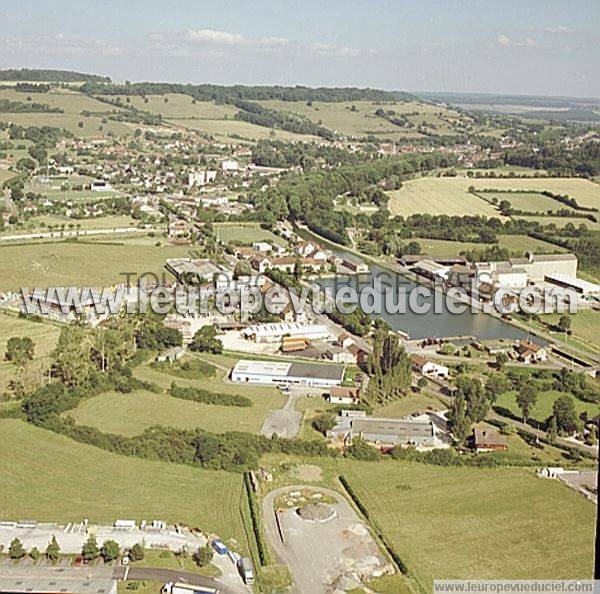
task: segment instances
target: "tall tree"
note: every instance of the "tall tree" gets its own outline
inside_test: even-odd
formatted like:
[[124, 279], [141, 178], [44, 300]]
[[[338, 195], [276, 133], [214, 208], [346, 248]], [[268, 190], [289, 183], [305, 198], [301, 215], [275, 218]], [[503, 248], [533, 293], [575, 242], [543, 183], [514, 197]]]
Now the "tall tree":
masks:
[[397, 336], [382, 328], [376, 331], [373, 340], [373, 352], [368, 359], [367, 367], [370, 378], [366, 395], [369, 402], [374, 403], [399, 398], [407, 392], [411, 384], [411, 367], [410, 360]]
[[17, 537], [10, 542], [9, 549], [8, 553], [10, 558], [15, 560], [23, 558], [25, 556], [26, 552], [21, 542]]
[[558, 430], [563, 433], [571, 434], [578, 430], [580, 425], [573, 398], [567, 395], [560, 395], [555, 401], [553, 405], [553, 415], [556, 420]]
[[517, 393], [516, 401], [522, 413], [523, 419], [523, 423], [527, 421], [534, 409], [537, 402], [537, 398], [538, 396], [537, 391], [534, 385], [528, 383], [523, 385], [520, 389], [518, 395]]
[[85, 562], [88, 563], [98, 558], [100, 554], [100, 551], [98, 547], [96, 538], [94, 534], [90, 534], [88, 538], [84, 544], [82, 548], [82, 556]]
[[54, 535], [53, 535], [51, 540], [47, 546], [45, 554], [48, 559], [52, 561], [57, 561], [60, 556], [60, 547]]

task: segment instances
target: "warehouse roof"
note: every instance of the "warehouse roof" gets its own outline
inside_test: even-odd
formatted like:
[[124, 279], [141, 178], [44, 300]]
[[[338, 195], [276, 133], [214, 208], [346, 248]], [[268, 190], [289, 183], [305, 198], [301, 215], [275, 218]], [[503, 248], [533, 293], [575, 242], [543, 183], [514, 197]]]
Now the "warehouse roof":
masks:
[[334, 380], [342, 380], [344, 375], [344, 366], [337, 365], [321, 364], [292, 363], [287, 376], [294, 377], [299, 377], [314, 378]]

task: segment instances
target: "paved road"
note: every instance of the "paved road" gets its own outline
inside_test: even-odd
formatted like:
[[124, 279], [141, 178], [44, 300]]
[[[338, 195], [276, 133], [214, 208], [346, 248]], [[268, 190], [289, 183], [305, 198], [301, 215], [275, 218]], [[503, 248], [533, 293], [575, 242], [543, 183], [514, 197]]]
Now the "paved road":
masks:
[[271, 411], [264, 423], [261, 429], [261, 434], [270, 438], [275, 433], [278, 437], [290, 438], [294, 437], [299, 433], [303, 414], [295, 409], [295, 403], [300, 394], [292, 387], [292, 392], [287, 398], [283, 408]]
[[153, 229], [142, 229], [135, 227], [124, 227], [122, 228], [99, 229], [81, 230], [72, 230], [45, 232], [37, 232], [17, 234], [7, 235], [0, 235], [0, 241], [15, 241], [32, 239], [55, 238], [59, 239], [61, 238], [78, 236], [99, 235], [133, 233], [141, 233], [150, 231]]
[[127, 571], [127, 580], [151, 580], [165, 583], [170, 581], [177, 582], [182, 582], [200, 586], [218, 588], [221, 594], [237, 594], [235, 590], [231, 590], [217, 581], [194, 573], [176, 570], [150, 567], [137, 567], [115, 566], [112, 577], [118, 580], [123, 580]]

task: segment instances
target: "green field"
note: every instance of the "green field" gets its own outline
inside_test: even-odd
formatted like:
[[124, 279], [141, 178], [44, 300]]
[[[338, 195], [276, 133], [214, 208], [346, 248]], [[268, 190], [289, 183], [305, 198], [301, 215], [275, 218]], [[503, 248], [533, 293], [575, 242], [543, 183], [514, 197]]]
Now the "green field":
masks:
[[[490, 247], [495, 244], [488, 244], [472, 242], [463, 242], [422, 238], [414, 238], [421, 245], [421, 253], [437, 257], [446, 256], [450, 257], [459, 255], [462, 252], [469, 250], [483, 250]], [[498, 235], [498, 245], [513, 252], [520, 252], [549, 253], [566, 252], [564, 248], [524, 235]]]
[[512, 209], [528, 212], [537, 212], [546, 213], [547, 211], [566, 210], [577, 212], [576, 210], [553, 199], [540, 193], [518, 192], [486, 192], [479, 195], [484, 199], [491, 200], [496, 199], [498, 203], [504, 200], [510, 202]]
[[399, 215], [408, 216], [413, 214], [426, 213], [434, 215], [448, 215], [452, 216], [477, 215], [502, 218], [497, 209], [486, 201], [469, 193], [468, 188], [471, 183], [467, 178], [447, 178], [425, 177], [404, 182], [401, 189], [389, 192], [390, 199], [388, 207], [392, 215]]
[[[125, 281], [125, 277], [119, 274], [126, 272], [140, 274], [147, 272], [162, 274], [166, 258], [187, 257], [189, 249], [184, 246], [153, 245], [158, 241], [165, 242], [164, 238], [137, 238], [96, 236], [92, 242], [50, 242], [0, 246], [0, 259], [3, 263], [3, 273], [0, 279], [0, 291], [13, 290], [23, 287], [100, 286], [111, 286]], [[99, 243], [103, 241], [111, 243]]]
[[512, 251], [526, 251], [534, 253], [555, 253], [566, 252], [566, 249], [544, 241], [524, 235], [501, 235], [498, 236], [500, 248], [502, 247]]
[[441, 401], [423, 391], [418, 393], [410, 393], [405, 396], [395, 401], [378, 408], [374, 410], [374, 415], [379, 417], [394, 418], [401, 418], [413, 413], [422, 412], [429, 410], [439, 411], [448, 408]]
[[15, 228], [1, 232], [3, 234], [18, 234], [37, 231], [47, 231], [50, 225], [56, 230], [64, 225], [66, 230], [71, 230], [70, 225], [73, 225], [73, 229], [90, 230], [109, 230], [117, 228], [137, 227], [141, 222], [129, 216], [112, 215], [90, 218], [76, 219], [54, 215], [34, 216], [26, 221], [24, 227], [15, 229]]
[[487, 179], [472, 179], [462, 178], [467, 187], [473, 185], [476, 190], [485, 189], [512, 190], [526, 190], [549, 191], [556, 194], [567, 195], [577, 201], [580, 206], [596, 208], [600, 208], [600, 184], [581, 178], [529, 178], [525, 179], [519, 178]]
[[260, 126], [232, 118], [226, 119], [173, 119], [169, 120], [173, 124], [212, 135], [217, 139], [227, 142], [236, 142], [240, 140], [252, 142], [264, 139], [275, 139], [290, 142], [298, 141], [311, 142], [318, 140], [314, 136], [298, 134], [281, 130], [276, 130], [266, 127]]
[[[105, 124], [102, 120], [102, 117], [94, 116], [85, 116], [75, 113], [0, 113], [0, 121], [8, 122], [23, 126], [34, 126], [39, 127], [48, 126], [66, 129], [77, 137], [82, 137], [105, 136], [109, 132], [117, 136], [132, 134], [134, 129], [125, 123], [109, 120]], [[79, 127], [79, 122], [83, 122], [83, 127]]]
[[[104, 431], [129, 436], [135, 435], [154, 425], [170, 426], [179, 428], [190, 429], [198, 427], [213, 432], [240, 431], [254, 433], [258, 433], [270, 411], [283, 405], [282, 394], [247, 392], [242, 385], [236, 392], [251, 399], [254, 404], [250, 407], [218, 406], [205, 404], [174, 398], [167, 394], [157, 394], [142, 390], [127, 394], [111, 392], [86, 400], [76, 409], [68, 412], [80, 424], [94, 426]], [[206, 381], [186, 381], [167, 374], [168, 382], [206, 388]], [[145, 377], [157, 378], [154, 374], [143, 373]]]
[[0, 429], [4, 438], [0, 441], [0, 457], [2, 461], [2, 488], [0, 492], [0, 506], [3, 518], [31, 518], [39, 521], [78, 522], [87, 517], [92, 522], [112, 523], [115, 519], [126, 517], [138, 520], [158, 518], [201, 528], [205, 532], [216, 532], [224, 538], [236, 538], [245, 548], [245, 538], [240, 518], [240, 502], [242, 495], [242, 477], [232, 473], [202, 470], [186, 466], [121, 456], [75, 442], [69, 439], [15, 420], [0, 420]]
[[[533, 412], [531, 418], [543, 423], [548, 417], [552, 415], [552, 406], [555, 400], [565, 393], [554, 390], [539, 392], [537, 402]], [[509, 391], [500, 395], [494, 405], [510, 410], [514, 414], [518, 416], [523, 416], [517, 404], [516, 399], [517, 391]], [[591, 418], [600, 414], [600, 405], [584, 402], [573, 397], [576, 410], [579, 413], [586, 411]]]
[[4, 314], [0, 314], [0, 395], [8, 388], [9, 381], [14, 378], [17, 370], [13, 363], [5, 361], [5, 350], [7, 341], [12, 337], [30, 337], [34, 342], [34, 359], [39, 361], [43, 366], [43, 362], [54, 348], [58, 339], [60, 328], [52, 324], [34, 322], [11, 315]]
[[366, 507], [373, 522], [379, 526], [399, 556], [426, 590], [430, 590], [433, 579], [529, 579], [592, 578], [596, 506], [559, 482], [539, 479], [530, 471], [511, 468], [494, 469], [450, 468], [404, 463], [355, 463], [343, 463], [342, 471]]
[[285, 242], [283, 239], [267, 229], [262, 229], [259, 224], [229, 224], [223, 223], [221, 224], [213, 224], [213, 228], [220, 241], [226, 244], [229, 243], [250, 244], [256, 241], [260, 241], [273, 243], [284, 246]]
[[600, 222], [594, 222], [584, 218], [574, 217], [564, 217], [542, 216], [520, 216], [515, 218], [538, 222], [543, 225], [554, 225], [558, 228], [561, 228], [570, 223], [577, 228], [584, 224], [589, 230], [600, 230]]
[[[133, 128], [126, 124], [110, 120], [103, 122], [104, 115], [118, 109], [112, 106], [102, 103], [79, 92], [60, 89], [51, 92], [32, 96], [33, 101], [62, 109], [64, 113], [0, 113], [0, 121], [10, 122], [25, 126], [52, 126], [66, 129], [79, 137], [102, 136], [110, 132], [116, 135], [132, 134]], [[12, 101], [27, 102], [27, 94], [8, 89], [1, 89], [0, 94], [0, 99], [7, 99]], [[86, 116], [82, 115], [83, 110], [95, 114]], [[79, 122], [83, 122], [83, 127], [79, 127]]]
[[[600, 208], [600, 185], [585, 179], [577, 178], [524, 178], [481, 179], [462, 177], [425, 177], [405, 182], [400, 190], [388, 192], [391, 199], [389, 205], [392, 215], [407, 215], [421, 213], [457, 215], [474, 214], [499, 217], [499, 213], [495, 207], [484, 200], [470, 194], [467, 189], [472, 185], [476, 191], [485, 189], [550, 191], [557, 194], [565, 194], [576, 199], [580, 206]], [[555, 203], [551, 209], [564, 208], [559, 202], [551, 201]], [[506, 197], [509, 202], [511, 194], [498, 194]], [[492, 194], [485, 193], [486, 198]]]
[[[417, 102], [382, 102], [367, 101], [324, 103], [314, 101], [311, 106], [303, 102], [271, 101], [260, 102], [267, 107], [284, 112], [294, 113], [332, 130], [348, 136], [363, 137], [370, 134], [393, 140], [404, 138], [418, 138], [422, 136], [415, 128], [397, 126], [386, 119], [374, 114], [380, 108], [394, 111], [396, 116], [404, 116], [415, 126], [424, 125], [440, 136], [452, 132], [451, 122], [459, 122], [464, 116], [453, 110], [434, 105]], [[354, 105], [356, 110], [351, 109]]]
[[239, 110], [233, 106], [228, 104], [217, 104], [213, 102], [205, 101], [198, 101], [193, 104], [193, 99], [189, 95], [169, 93], [164, 95], [149, 95], [145, 98], [137, 96], [115, 96], [114, 99], [119, 99], [126, 105], [130, 105], [140, 110], [162, 115], [166, 119], [185, 119], [189, 118], [198, 119], [217, 119], [232, 118]]
[[[571, 321], [571, 327], [575, 338], [579, 338], [585, 342], [594, 344], [597, 348], [599, 346], [600, 326], [600, 312], [592, 310], [581, 310], [576, 314], [570, 315]], [[548, 314], [542, 316], [542, 321], [549, 324], [555, 324], [560, 316], [557, 314]]]

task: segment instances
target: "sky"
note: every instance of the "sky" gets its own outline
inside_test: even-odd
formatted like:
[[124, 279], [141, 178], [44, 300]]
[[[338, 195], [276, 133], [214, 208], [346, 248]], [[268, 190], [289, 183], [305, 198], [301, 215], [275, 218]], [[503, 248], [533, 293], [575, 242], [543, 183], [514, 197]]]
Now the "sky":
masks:
[[161, 0], [20, 0], [16, 2], [0, 0], [0, 68], [60, 68], [107, 75], [116, 80], [233, 84], [262, 84], [369, 87], [403, 91], [428, 91], [600, 97], [600, 0], [305, 0], [301, 1]]

